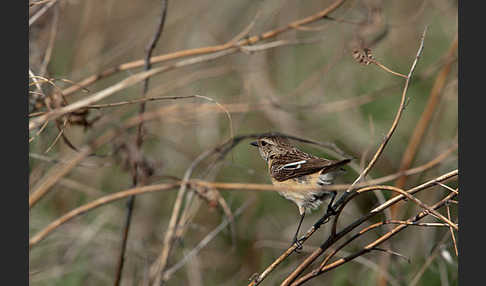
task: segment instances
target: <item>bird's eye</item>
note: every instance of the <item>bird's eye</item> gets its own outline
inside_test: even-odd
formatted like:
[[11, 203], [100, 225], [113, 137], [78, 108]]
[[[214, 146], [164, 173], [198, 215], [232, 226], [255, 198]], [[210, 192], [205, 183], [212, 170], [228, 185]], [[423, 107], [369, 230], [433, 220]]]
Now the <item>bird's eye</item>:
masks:
[[267, 144], [267, 142], [263, 141], [261, 142], [261, 146], [266, 146]]

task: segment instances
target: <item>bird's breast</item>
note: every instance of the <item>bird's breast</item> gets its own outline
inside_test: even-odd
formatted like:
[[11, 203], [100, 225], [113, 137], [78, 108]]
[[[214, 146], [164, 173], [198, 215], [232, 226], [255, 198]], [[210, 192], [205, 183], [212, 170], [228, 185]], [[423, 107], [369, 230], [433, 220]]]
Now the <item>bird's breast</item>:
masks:
[[323, 200], [327, 199], [327, 198], [330, 193], [329, 191], [314, 189], [316, 188], [302, 189], [302, 188], [291, 190], [285, 190], [286, 187], [289, 188], [306, 185], [314, 187], [319, 185], [321, 185], [317, 183], [321, 181], [319, 172], [312, 174], [293, 178], [288, 180], [282, 181], [278, 181], [272, 177], [272, 184], [276, 186], [281, 186], [283, 190], [278, 192], [287, 199], [292, 201], [298, 205], [300, 209], [304, 209], [309, 210], [317, 208], [321, 204]]

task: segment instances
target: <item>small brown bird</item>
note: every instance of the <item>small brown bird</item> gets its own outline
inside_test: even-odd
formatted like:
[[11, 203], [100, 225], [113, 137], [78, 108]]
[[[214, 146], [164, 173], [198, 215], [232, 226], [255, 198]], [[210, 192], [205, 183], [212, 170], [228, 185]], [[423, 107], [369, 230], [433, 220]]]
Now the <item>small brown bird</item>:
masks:
[[[308, 185], [313, 187], [332, 184], [337, 175], [343, 171], [342, 166], [351, 161], [347, 159], [335, 161], [317, 157], [302, 151], [291, 145], [289, 141], [286, 137], [275, 135], [261, 136], [254, 142], [249, 143], [257, 147], [261, 156], [267, 163], [270, 176], [273, 184], [281, 186], [293, 186]], [[297, 230], [294, 236], [293, 243], [297, 243], [299, 250], [302, 246], [297, 239], [300, 228], [306, 213], [319, 207], [323, 201], [330, 197], [327, 212], [333, 212], [332, 204], [337, 193], [336, 191], [329, 191], [310, 188], [309, 190], [293, 191], [280, 191], [279, 193], [287, 199], [293, 201], [298, 207], [301, 216]]]

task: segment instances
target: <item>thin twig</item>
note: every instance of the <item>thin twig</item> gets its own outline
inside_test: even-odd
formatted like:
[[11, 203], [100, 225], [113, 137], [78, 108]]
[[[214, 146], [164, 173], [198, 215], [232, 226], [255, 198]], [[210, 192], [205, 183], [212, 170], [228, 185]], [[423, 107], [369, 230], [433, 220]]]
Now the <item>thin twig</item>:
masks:
[[388, 68], [376, 60], [374, 59], [373, 58], [372, 63], [373, 63], [384, 70], [392, 74], [406, 79], [408, 78], [407, 76], [400, 73], [394, 71]]
[[[83, 160], [88, 155], [94, 150], [100, 146], [106, 143], [119, 134], [122, 130], [108, 130], [105, 134], [101, 136], [91, 144], [84, 147], [84, 151], [77, 154], [73, 157], [69, 157], [66, 159], [60, 159], [57, 164], [51, 168], [44, 177], [44, 179], [37, 185], [29, 196], [29, 206], [32, 207], [40, 198], [44, 196], [55, 183]], [[449, 153], [453, 151], [454, 147], [442, 154], [432, 161], [424, 165], [404, 172], [409, 175], [421, 170], [425, 170], [437, 164], [446, 157]], [[237, 136], [222, 146], [229, 144], [230, 148], [242, 140], [249, 138], [257, 138], [263, 134], [249, 134]], [[136, 116], [129, 119], [123, 124], [123, 128], [129, 128], [138, 124], [140, 119]], [[346, 190], [352, 187], [349, 185], [330, 185], [322, 188], [326, 190]], [[370, 183], [382, 183], [397, 177], [397, 173], [383, 178], [382, 180], [379, 179], [368, 182]], [[314, 144], [320, 145], [324, 147], [333, 147], [321, 143], [299, 138], [301, 141]], [[367, 183], [362, 184], [356, 184], [354, 188], [370, 185]], [[156, 117], [146, 117], [144, 116], [143, 120], [150, 120]], [[288, 136], [290, 138], [298, 140], [297, 137]], [[271, 185], [266, 188], [272, 188]]]
[[47, 120], [32, 137], [29, 138], [29, 143], [33, 142], [35, 138], [37, 138], [47, 126], [49, 122], [48, 120]]
[[425, 262], [418, 272], [417, 272], [413, 278], [408, 284], [408, 285], [413, 286], [417, 285], [426, 269], [427, 269], [440, 252], [442, 244], [445, 242], [448, 236], [446, 233], [442, 238], [437, 244], [430, 255], [429, 254]]
[[[242, 39], [235, 43], [230, 40], [230, 41], [224, 44], [179, 51], [172, 53], [152, 57], [150, 61], [152, 63], [159, 63], [175, 59], [187, 57], [214, 53], [243, 46], [256, 44], [255, 43], [274, 38], [281, 34], [299, 27], [305, 25], [315, 22], [322, 19], [329, 14], [338, 8], [343, 4], [344, 0], [337, 0], [329, 6], [315, 14], [290, 23], [283, 27], [268, 31], [256, 36]], [[99, 74], [90, 76], [78, 82], [78, 84], [63, 90], [64, 95], [68, 95], [78, 91], [81, 87], [85, 87], [92, 84], [100, 79], [110, 76], [118, 72], [141, 67], [145, 64], [143, 60], [139, 60], [126, 63], [113, 67], [104, 71]]]
[[58, 0], [41, 0], [37, 1], [31, 1], [29, 4], [29, 8], [31, 8], [33, 6], [43, 4], [49, 2], [56, 1]]
[[[456, 241], [453, 228], [451, 227], [449, 227], [449, 228], [451, 235], [453, 243], [456, 256], [457, 258], [458, 256], [458, 250]], [[450, 209], [448, 204], [446, 204], [447, 215], [449, 220], [451, 220]], [[457, 189], [456, 192], [453, 192], [457, 194]]]
[[[150, 268], [149, 279], [153, 282], [152, 285], [159, 285], [161, 281], [162, 277], [162, 273], [166, 268], [169, 255], [172, 248], [175, 228], [178, 221], [179, 213], [182, 205], [182, 201], [186, 192], [187, 188], [187, 184], [181, 184], [174, 204], [171, 216], [167, 230], [164, 238], [162, 251], [159, 256]], [[213, 150], [207, 150], [207, 151], [198, 156], [192, 163], [185, 173], [182, 181], [188, 181], [195, 167], [203, 160], [214, 152]]]
[[[379, 147], [371, 160], [363, 171], [359, 176], [353, 183], [352, 185], [356, 184], [364, 178], [375, 164], [382, 153], [387, 144], [391, 138], [400, 120], [405, 106], [406, 100], [406, 96], [411, 79], [413, 73], [423, 50], [425, 37], [427, 28], [425, 28], [421, 37], [420, 43], [415, 59], [412, 64], [405, 83], [403, 90], [399, 107], [394, 120], [391, 127], [385, 137], [382, 143]], [[344, 200], [345, 196], [342, 196], [336, 203], [338, 206], [340, 202]], [[350, 192], [351, 189], [345, 192], [348, 193]]]
[[455, 190], [452, 188], [442, 183], [438, 182], [437, 183], [437, 184], [447, 189], [448, 190], [457, 194], [457, 190]]
[[[131, 196], [127, 204], [127, 209], [125, 222], [122, 234], [122, 242], [116, 270], [114, 286], [120, 285], [124, 265], [126, 248], [135, 202], [135, 196]], [[153, 51], [160, 37], [163, 30], [167, 12], [168, 0], [162, 0], [161, 7], [161, 15], [160, 15], [156, 30], [152, 39], [148, 46], [146, 54], [144, 71], [147, 71], [151, 69], [150, 59]], [[134, 165], [132, 184], [135, 187], [139, 185], [144, 185], [144, 180], [140, 180], [139, 175], [139, 165], [137, 160]], [[137, 130], [136, 145], [138, 150], [140, 151], [143, 143], [143, 121], [141, 121], [138, 126]], [[142, 98], [145, 98], [148, 90], [149, 82], [150, 78], [146, 78], [143, 83]], [[146, 108], [146, 101], [143, 101], [140, 105], [139, 114], [141, 117], [144, 113]]]
[[233, 124], [232, 120], [231, 115], [227, 108], [226, 108], [221, 104], [215, 100], [209, 97], [200, 95], [195, 95], [195, 97], [202, 98], [211, 102], [212, 102], [222, 109], [225, 113], [227, 117], [229, 122], [230, 138], [231, 139], [234, 137]]
[[[51, 223], [45, 228], [32, 237], [29, 242], [30, 247], [36, 244], [44, 238], [51, 232], [66, 222], [81, 214], [106, 204], [134, 195], [140, 195], [153, 192], [169, 190], [176, 187], [187, 186], [192, 184], [206, 187], [209, 186], [220, 189], [231, 190], [239, 190], [243, 189], [261, 191], [282, 191], [281, 187], [268, 184], [251, 184], [229, 183], [207, 182], [199, 180], [183, 180], [178, 182], [167, 184], [157, 184], [148, 186], [138, 187], [105, 196], [77, 208]], [[458, 175], [458, 171], [454, 170], [409, 190], [408, 193], [412, 195], [422, 190], [435, 186], [436, 182], [450, 179]], [[350, 231], [362, 223], [375, 215], [384, 209], [405, 198], [406, 197], [402, 194], [391, 199], [379, 207], [380, 211], [372, 211], [364, 217], [360, 219], [351, 226], [342, 231]], [[197, 157], [201, 160], [213, 150], [210, 150]], [[287, 251], [291, 250], [288, 255], [295, 249], [296, 245], [294, 243]], [[301, 240], [307, 239], [310, 235], [306, 234]], [[193, 170], [190, 168], [185, 174], [190, 174]], [[197, 161], [193, 161], [193, 166], [197, 165]], [[311, 231], [316, 231], [312, 227]], [[336, 238], [340, 236], [336, 233]]]
[[[142, 72], [133, 75], [111, 86], [88, 97], [58, 109], [53, 110], [47, 113], [35, 114], [37, 117], [33, 119], [29, 122], [29, 130], [30, 130], [38, 126], [47, 120], [57, 118], [65, 114], [70, 113], [79, 109], [92, 107], [99, 109], [100, 105], [94, 105], [93, 104], [114, 94], [117, 92], [134, 85], [144, 80], [157, 74], [169, 71], [178, 68], [212, 60], [232, 54], [237, 53], [242, 47], [233, 47], [233, 48], [222, 50], [222, 51], [198, 57], [182, 60], [176, 63]], [[270, 45], [265, 48], [256, 51], [263, 51], [267, 49], [278, 47], [287, 44], [299, 44], [300, 40], [295, 42], [281, 42], [277, 45]], [[131, 100], [130, 103], [119, 103], [119, 105], [134, 103]], [[101, 105], [103, 108], [108, 106]], [[144, 102], [142, 99], [140, 102]]]
[[255, 15], [252, 20], [243, 30], [227, 43], [228, 46], [234, 45], [236, 44], [246, 36], [250, 33], [251, 30], [254, 26], [261, 13], [262, 9], [260, 7], [255, 14]]
[[[381, 211], [385, 208], [387, 208], [392, 204], [393, 204], [399, 200], [403, 200], [405, 196], [399, 195], [396, 196], [388, 200], [384, 203], [370, 211], [370, 213], [376, 213]], [[458, 171], [457, 169], [455, 170], [450, 172], [445, 175], [448, 177], [447, 179], [458, 175]], [[445, 177], [441, 176], [437, 180], [433, 180], [428, 182], [430, 184], [437, 184], [437, 182], [445, 181]], [[410, 192], [410, 194], [415, 194], [412, 192]]]
[[162, 184], [150, 186], [139, 187], [135, 188], [125, 191], [102, 197], [89, 203], [76, 208], [59, 218], [52, 222], [46, 227], [41, 231], [40, 231], [29, 240], [29, 247], [31, 248], [46, 237], [51, 232], [72, 219], [89, 211], [97, 208], [106, 204], [125, 198], [129, 197], [133, 195], [138, 195], [153, 192], [169, 190], [174, 188], [180, 185], [180, 183], [174, 183], [170, 184]]
[[77, 153], [66, 162], [60, 163], [57, 164], [50, 169], [39, 183], [38, 182], [34, 188], [34, 190], [29, 196], [29, 208], [32, 208], [50, 189], [58, 180], [64, 176], [73, 168], [81, 162], [85, 157], [91, 153], [91, 147], [84, 147]]
[[405, 224], [424, 227], [445, 227], [450, 228], [450, 226], [448, 224], [444, 223], [422, 223], [410, 222], [399, 220], [387, 220], [383, 222], [387, 224]]
[[[365, 246], [362, 250], [348, 256], [340, 259], [330, 264], [321, 265], [317, 268], [305, 275], [300, 278], [290, 285], [295, 286], [300, 285], [309, 280], [315, 277], [333, 269], [346, 263], [354, 259], [371, 251], [378, 245], [386, 241], [399, 232], [408, 227], [408, 224], [401, 224], [374, 241]], [[440, 201], [432, 206], [434, 210], [444, 205], [447, 201], [455, 196], [454, 192], [450, 194]], [[421, 219], [429, 214], [429, 211], [424, 211], [407, 221], [415, 222]]]
[[84, 108], [91, 109], [98, 109], [114, 107], [139, 103], [146, 102], [164, 100], [172, 100], [181, 99], [194, 98], [197, 96], [193, 95], [190, 95], [186, 96], [176, 96], [154, 97], [141, 98], [137, 99], [118, 102], [105, 104], [89, 105]]
[[43, 15], [55, 4], [57, 3], [57, 0], [53, 0], [49, 2], [36, 12], [33, 16], [29, 18], [29, 27], [33, 24]]
[[[169, 269], [164, 272], [163, 281], [169, 280], [172, 275], [183, 266], [191, 259], [196, 255], [220, 232], [232, 221], [228, 218], [225, 218], [221, 224], [212, 231], [205, 236], [198, 244], [177, 263], [175, 264]], [[246, 202], [233, 213], [233, 219], [237, 217], [254, 201], [251, 199]]]
[[[51, 167], [41, 181], [37, 183], [33, 190], [29, 196], [29, 208], [32, 208], [61, 178], [67, 174], [85, 158], [95, 150], [113, 139], [126, 129], [136, 126], [139, 122], [147, 120], [152, 120], [161, 115], [159, 114], [149, 114], [148, 117], [146, 112], [142, 118], [138, 115], [128, 119], [118, 129], [108, 129], [105, 133], [89, 144], [81, 148], [80, 151], [73, 156], [69, 155], [66, 159], [60, 159], [56, 165]], [[255, 134], [253, 135], [248, 135], [240, 136], [230, 141], [233, 143], [252, 136], [255, 138], [261, 134]], [[218, 146], [215, 150], [218, 150]]]
[[[362, 217], [353, 223], [346, 227], [341, 232], [333, 234], [317, 249], [296, 268], [285, 280], [282, 284], [282, 286], [289, 285], [319, 256], [331, 245], [362, 223], [372, 217], [377, 213], [371, 212], [370, 213]], [[442, 216], [432, 207], [426, 205], [421, 202], [412, 195], [413, 194], [428, 187], [432, 187], [435, 183], [434, 180], [427, 183], [407, 191], [403, 191], [392, 186], [373, 186], [362, 188], [353, 193], [344, 203], [340, 209], [344, 208], [345, 204], [358, 195], [379, 189], [397, 192], [418, 204], [424, 208], [426, 213], [435, 215], [439, 214], [441, 218], [449, 225], [457, 227], [456, 225], [446, 218]], [[324, 261], [321, 265], [322, 268], [327, 262], [340, 248], [338, 248], [329, 256]], [[374, 224], [369, 228], [374, 228], [383, 225], [386, 221]], [[343, 247], [356, 238], [354, 235], [353, 237], [341, 246]], [[409, 226], [406, 224], [402, 224], [399, 226]], [[357, 235], [362, 235], [362, 231]], [[368, 231], [366, 228], [364, 231]]]
[[[44, 152], [46, 154], [51, 150], [64, 133], [65, 128], [67, 124], [68, 118], [64, 118], [63, 122], [63, 126], [61, 127], [58, 126], [59, 132], [55, 139], [53, 141], [49, 146]], [[77, 149], [76, 147], [75, 149]]]
[[[391, 273], [387, 272], [383, 272], [379, 265], [371, 260], [361, 256], [362, 257], [357, 257], [354, 261], [361, 264], [366, 267], [367, 267], [374, 271], [378, 272], [384, 275], [388, 278], [391, 285], [393, 286], [397, 286], [401, 285]], [[260, 241], [255, 244], [255, 247], [266, 247], [282, 249], [287, 249], [288, 245], [288, 242], [268, 241]], [[301, 250], [302, 252], [311, 253], [311, 249], [317, 248], [319, 246], [311, 245], [304, 245]], [[340, 250], [341, 256], [346, 256], [350, 254], [350, 253]]]
[[59, 21], [60, 8], [59, 5], [54, 8], [54, 13], [52, 22], [51, 27], [50, 36], [47, 48], [46, 47], [44, 58], [42, 62], [42, 64], [40, 68], [39, 73], [41, 76], [45, 76], [47, 69], [47, 67], [50, 61], [57, 34], [58, 25]]
[[[447, 77], [451, 70], [453, 61], [448, 61], [442, 68], [437, 76], [433, 86], [426, 106], [419, 120], [409, 141], [409, 143], [403, 155], [399, 170], [407, 169], [412, 163], [416, 153], [425, 133], [440, 99], [441, 90], [442, 90], [446, 82]], [[454, 55], [458, 46], [457, 34], [447, 53], [447, 59], [451, 59]], [[406, 177], [401, 177], [396, 181], [395, 186], [401, 188], [405, 185]], [[392, 208], [393, 214], [396, 211]]]
[[29, 130], [33, 129], [48, 120], [57, 118], [63, 115], [85, 107], [99, 101], [112, 95], [119, 91], [134, 85], [145, 80], [145, 79], [166, 71], [198, 63], [212, 60], [231, 54], [236, 53], [238, 49], [235, 48], [195, 58], [186, 59], [174, 64], [153, 69], [135, 74], [109, 87], [83, 99], [35, 118], [29, 122]]
[[29, 69], [29, 75], [33, 82], [33, 83], [36, 87], [39, 93], [38, 94], [42, 96], [40, 97], [45, 97], [45, 95], [40, 84], [39, 79], [43, 79], [43, 76], [37, 76], [33, 73], [31, 69]]
[[376, 250], [380, 251], [393, 255], [397, 256], [404, 259], [410, 264], [411, 262], [410, 258], [403, 255], [397, 252], [391, 250], [375, 247], [373, 247], [372, 250]]
[[[336, 241], [360, 225], [364, 222], [378, 214], [381, 211], [387, 208], [405, 198], [404, 196], [400, 195], [389, 200], [384, 204], [382, 204], [379, 210], [374, 212], [372, 211], [354, 222], [335, 235], [330, 237], [322, 246], [313, 253], [313, 257], [317, 257], [324, 252], [325, 249], [332, 243]], [[248, 286], [252, 286], [260, 284], [266, 277], [294, 251], [297, 245], [293, 244], [259, 275]], [[458, 175], [458, 169], [445, 174], [409, 190], [408, 193], [413, 194], [420, 191], [434, 186], [437, 181], [445, 181]], [[312, 226], [302, 238], [298, 239], [301, 243], [308, 239], [317, 229], [315, 226]], [[353, 196], [352, 194], [343, 204], [343, 207]], [[325, 215], [324, 220], [327, 218]]]
[[[65, 164], [69, 163], [67, 161], [63, 161], [53, 158], [43, 155], [35, 153], [29, 153], [29, 157], [47, 162], [52, 163], [56, 163]], [[102, 164], [81, 163], [79, 165], [80, 167], [91, 168], [98, 168], [111, 166], [111, 163], [107, 163], [109, 162]]]
[[434, 210], [429, 206], [422, 202], [412, 195], [405, 191], [401, 189], [391, 186], [387, 186], [381, 185], [383, 186], [376, 186], [368, 187], [357, 190], [357, 193], [367, 192], [370, 188], [377, 189], [387, 190], [391, 191], [396, 192], [406, 197], [410, 200], [414, 202], [426, 210], [430, 212], [439, 219], [443, 221], [456, 230], [458, 230], [458, 226], [449, 219], [445, 217], [441, 214]]
[[[189, 95], [187, 96], [172, 96], [154, 97], [138, 98], [138, 99], [122, 101], [118, 102], [102, 104], [94, 104], [84, 107], [84, 109], [99, 109], [117, 107], [127, 105], [135, 104], [145, 102], [156, 101], [181, 99], [194, 98], [197, 96], [193, 95]], [[41, 112], [37, 112], [29, 114], [29, 117], [33, 117], [42, 115], [48, 113], [43, 111]]]
[[[406, 101], [406, 96], [411, 79], [413, 73], [423, 50], [425, 37], [427, 29], [427, 26], [423, 32], [420, 40], [420, 44], [414, 60], [412, 64], [405, 83], [402, 93], [400, 104], [391, 127], [390, 128], [382, 143], [377, 150], [365, 169], [363, 170], [355, 181], [353, 181], [352, 186], [360, 182], [363, 178], [364, 179], [371, 169], [375, 164], [383, 152], [385, 147], [391, 138], [398, 125], [405, 107]], [[335, 217], [333, 221], [331, 232], [331, 236], [335, 236], [339, 216], [344, 206], [339, 208]], [[340, 205], [352, 191], [352, 187], [350, 187], [337, 201], [334, 205], [340, 206]], [[325, 221], [321, 219], [320, 221]]]

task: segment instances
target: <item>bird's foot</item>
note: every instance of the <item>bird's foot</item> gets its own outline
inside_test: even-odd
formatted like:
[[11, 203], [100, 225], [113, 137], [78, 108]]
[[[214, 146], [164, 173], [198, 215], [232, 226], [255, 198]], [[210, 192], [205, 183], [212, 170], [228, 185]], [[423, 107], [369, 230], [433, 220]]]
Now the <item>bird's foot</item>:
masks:
[[333, 216], [337, 215], [337, 210], [336, 212], [335, 208], [330, 205], [329, 205], [327, 209], [327, 214], [331, 216]]
[[295, 244], [296, 245], [295, 252], [297, 253], [301, 253], [301, 251], [303, 248], [303, 246], [299, 239], [298, 239], [295, 237], [292, 244], [293, 245]]

